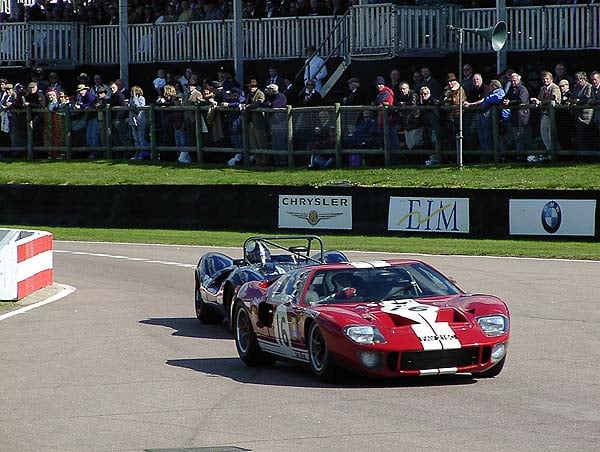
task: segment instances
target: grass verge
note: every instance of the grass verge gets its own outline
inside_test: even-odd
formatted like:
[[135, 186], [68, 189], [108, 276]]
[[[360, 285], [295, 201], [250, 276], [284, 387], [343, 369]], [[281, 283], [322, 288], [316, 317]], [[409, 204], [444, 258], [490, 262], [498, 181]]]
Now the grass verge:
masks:
[[579, 163], [535, 164], [467, 164], [462, 170], [453, 165], [443, 165], [435, 167], [409, 166], [386, 168], [337, 169], [322, 171], [310, 171], [303, 168], [296, 169], [280, 168], [229, 168], [222, 165], [185, 165], [164, 162], [96, 161], [51, 161], [45, 160], [21, 161], [2, 159], [0, 163], [0, 184], [79, 185], [226, 185], [289, 185], [296, 186], [355, 185], [370, 187], [426, 187], [463, 188], [568, 189], [600, 189], [600, 165]]

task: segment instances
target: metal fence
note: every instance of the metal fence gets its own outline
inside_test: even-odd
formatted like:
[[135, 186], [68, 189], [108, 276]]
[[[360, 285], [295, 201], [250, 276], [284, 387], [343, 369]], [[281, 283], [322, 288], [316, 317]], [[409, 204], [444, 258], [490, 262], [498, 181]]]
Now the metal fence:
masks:
[[[344, 107], [337, 104], [329, 107], [239, 110], [228, 108], [150, 106], [143, 108], [148, 118], [143, 140], [134, 145], [131, 134], [131, 124], [127, 124], [128, 107], [99, 110], [54, 112], [28, 109], [11, 111], [10, 134], [3, 134], [4, 146], [0, 146], [0, 157], [77, 159], [84, 158], [127, 159], [145, 152], [144, 159], [165, 161], [176, 160], [180, 152], [189, 152], [198, 163], [211, 162], [224, 164], [234, 157], [234, 164], [300, 167], [310, 164], [317, 157], [322, 157], [333, 167], [385, 166], [408, 164], [423, 164], [426, 160], [457, 162], [456, 134], [457, 130], [457, 107], [397, 107], [389, 108], [369, 106]], [[600, 107], [587, 105], [537, 107], [526, 105], [510, 109], [529, 109], [531, 114], [529, 124], [523, 127], [500, 121], [499, 111], [495, 106], [484, 115], [480, 110], [465, 110], [463, 114], [464, 153], [466, 162], [528, 160], [532, 161], [589, 158], [597, 161], [600, 157], [600, 123], [593, 121], [587, 125], [579, 120], [581, 111], [593, 109], [596, 117], [600, 116]], [[93, 121], [95, 147], [89, 146], [89, 129]], [[183, 115], [184, 121], [174, 121], [174, 114]], [[544, 142], [544, 126], [548, 132]]]

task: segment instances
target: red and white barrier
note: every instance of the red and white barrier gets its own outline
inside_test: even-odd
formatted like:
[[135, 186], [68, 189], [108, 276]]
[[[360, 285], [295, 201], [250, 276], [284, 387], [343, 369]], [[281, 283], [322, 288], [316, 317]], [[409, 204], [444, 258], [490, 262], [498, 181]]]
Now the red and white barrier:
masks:
[[36, 291], [53, 283], [53, 237], [51, 233], [43, 231], [31, 231], [8, 229], [0, 229], [0, 300], [20, 300]]

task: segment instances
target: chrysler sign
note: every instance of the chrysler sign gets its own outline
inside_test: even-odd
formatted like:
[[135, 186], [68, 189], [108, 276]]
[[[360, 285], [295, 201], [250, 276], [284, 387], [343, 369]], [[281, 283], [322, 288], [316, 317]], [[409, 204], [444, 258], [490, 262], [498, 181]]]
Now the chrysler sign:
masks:
[[278, 226], [281, 228], [312, 229], [352, 229], [352, 196], [299, 195], [279, 195], [278, 218]]

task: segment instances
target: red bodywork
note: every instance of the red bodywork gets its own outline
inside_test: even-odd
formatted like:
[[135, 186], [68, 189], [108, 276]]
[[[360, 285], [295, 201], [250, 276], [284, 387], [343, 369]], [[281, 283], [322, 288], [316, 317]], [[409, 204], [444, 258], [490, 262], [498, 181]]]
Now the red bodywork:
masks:
[[[272, 355], [308, 363], [307, 335], [310, 324], [317, 321], [326, 339], [328, 349], [338, 364], [354, 372], [380, 377], [388, 377], [451, 374], [464, 372], [481, 373], [493, 367], [499, 360], [492, 361], [492, 349], [498, 344], [505, 344], [504, 353], [509, 339], [509, 331], [491, 338], [484, 334], [476, 318], [495, 314], [503, 316], [509, 321], [509, 312], [505, 303], [496, 296], [464, 293], [455, 286], [456, 294], [384, 301], [374, 299], [351, 302], [319, 304], [306, 302], [311, 282], [317, 272], [361, 268], [370, 263], [323, 264], [288, 276], [302, 280], [295, 298], [277, 299], [269, 289], [274, 283], [250, 282], [241, 287], [237, 300], [245, 305], [250, 314], [253, 327], [262, 350]], [[374, 325], [385, 338], [385, 343], [357, 344], [344, 333], [344, 328], [353, 325]], [[359, 358], [359, 354], [365, 351], [377, 352], [381, 356], [380, 365], [368, 369]], [[420, 261], [407, 260], [376, 261], [377, 268], [393, 267], [401, 265], [419, 264], [431, 268]]]

